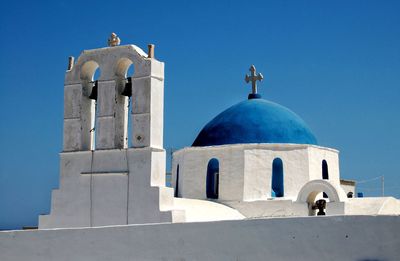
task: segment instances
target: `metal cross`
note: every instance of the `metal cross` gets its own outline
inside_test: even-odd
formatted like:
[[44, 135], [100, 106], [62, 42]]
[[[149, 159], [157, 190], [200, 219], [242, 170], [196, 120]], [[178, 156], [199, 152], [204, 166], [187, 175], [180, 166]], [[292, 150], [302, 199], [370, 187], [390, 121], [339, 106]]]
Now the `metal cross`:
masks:
[[263, 75], [260, 73], [257, 74], [256, 71], [256, 69], [254, 65], [251, 65], [251, 67], [249, 69], [251, 73], [250, 76], [246, 74], [245, 79], [246, 83], [252, 82], [252, 94], [257, 94], [257, 80], [260, 81], [264, 80], [263, 79]]

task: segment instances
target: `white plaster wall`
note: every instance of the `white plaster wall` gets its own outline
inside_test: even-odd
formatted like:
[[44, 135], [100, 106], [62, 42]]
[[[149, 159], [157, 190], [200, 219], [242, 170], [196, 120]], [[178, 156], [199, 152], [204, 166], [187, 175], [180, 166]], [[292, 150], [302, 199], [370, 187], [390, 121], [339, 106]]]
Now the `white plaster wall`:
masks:
[[312, 145], [286, 144], [237, 144], [235, 145], [230, 145], [203, 147], [195, 147], [185, 148], [174, 153], [173, 157], [172, 180], [173, 187], [176, 187], [176, 170], [178, 163], [180, 167], [179, 196], [188, 198], [205, 199], [206, 195], [206, 177], [208, 161], [213, 158], [217, 158], [220, 164], [219, 183], [219, 200], [224, 201], [234, 200], [243, 201], [250, 201], [266, 199], [271, 197], [272, 162], [277, 157], [281, 158], [283, 162], [284, 174], [284, 192], [285, 198], [296, 199], [298, 193], [303, 185], [313, 178], [321, 179], [322, 173], [321, 163], [323, 158], [327, 160], [330, 173], [332, 180], [339, 180], [339, 172], [337, 151], [327, 148], [320, 147]]
[[327, 161], [328, 169], [329, 180], [340, 184], [339, 158], [339, 152], [333, 149], [320, 147], [311, 146], [308, 148], [309, 158], [309, 172], [310, 180], [318, 179], [322, 179], [322, 161], [325, 160]]
[[174, 153], [172, 177], [172, 184], [175, 189], [176, 185], [176, 170], [178, 163], [180, 167], [179, 188], [179, 196], [185, 198], [206, 199], [206, 185], [207, 167], [209, 162], [213, 157], [219, 160], [219, 199], [224, 200], [241, 200], [243, 193], [243, 159], [244, 161], [243, 150], [227, 146], [221, 146], [217, 147], [197, 148], [186, 148]]
[[278, 217], [301, 216], [308, 216], [309, 214], [308, 207], [307, 203], [303, 203], [295, 202], [289, 199], [276, 198], [276, 199], [265, 200], [249, 201], [224, 201], [223, 203], [237, 210], [247, 218], [273, 217]]
[[90, 130], [92, 126], [92, 117], [94, 110], [94, 102], [88, 98], [87, 86], [83, 83], [79, 84], [64, 85], [64, 118], [63, 147], [63, 151], [68, 151], [89, 150], [91, 147], [91, 140], [92, 134]]
[[232, 220], [238, 220], [243, 219], [246, 217], [235, 209], [225, 205], [210, 201], [206, 200], [202, 200], [182, 198], [174, 198], [174, 204], [175, 208], [184, 210], [185, 214], [185, 222], [202, 222], [209, 221]]
[[173, 189], [165, 187], [165, 151], [161, 149], [148, 148], [130, 149], [71, 152], [61, 153], [60, 188], [52, 192], [51, 214], [39, 217], [39, 228], [82, 227], [105, 225], [117, 225], [139, 223], [169, 222], [173, 221]]
[[96, 119], [97, 123], [96, 130], [96, 149], [103, 149], [126, 148], [126, 132], [128, 125], [125, 115], [128, 108], [127, 105], [127, 97], [121, 95], [122, 90], [116, 78], [108, 81], [98, 81], [98, 93]]
[[254, 145], [254, 150], [248, 149], [245, 150], [245, 169], [244, 176], [245, 182], [244, 191], [244, 200], [256, 200], [268, 198], [271, 198], [272, 166], [273, 161], [275, 158], [279, 158], [283, 161], [284, 183], [284, 198], [295, 198], [302, 185], [308, 181], [308, 161], [307, 148], [304, 146], [294, 146], [282, 144], [275, 144], [277, 145], [266, 147], [259, 145]]
[[19, 261], [23, 260], [38, 261], [81, 261], [95, 261], [156, 260], [244, 260], [317, 261], [321, 260], [362, 261], [370, 260], [391, 261], [397, 260], [400, 255], [400, 220], [399, 216], [333, 216], [329, 217], [281, 218], [195, 223], [118, 226], [95, 228], [44, 230], [0, 232], [0, 261]]
[[[132, 147], [145, 147], [149, 146], [159, 148], [163, 148], [163, 113], [164, 105], [163, 107], [164, 93], [164, 84], [163, 79], [152, 77], [145, 77], [141, 78], [132, 78], [132, 111], [131, 115], [132, 121], [132, 128], [133, 130], [131, 134], [132, 142]], [[156, 61], [152, 62], [156, 64]]]
[[345, 192], [346, 194], [346, 195], [350, 192], [354, 193], [353, 194], [353, 198], [357, 196], [355, 190], [355, 186], [353, 185], [349, 185], [341, 184], [341, 186]]
[[105, 174], [92, 175], [92, 201], [91, 205], [92, 213], [92, 226], [117, 225], [128, 224], [128, 215], [127, 211], [128, 203], [127, 198], [128, 192], [128, 177], [127, 173], [103, 173]]
[[348, 199], [348, 201], [345, 206], [345, 213], [348, 215], [389, 215], [387, 214], [394, 215], [400, 215], [400, 200], [392, 197], [365, 197], [363, 198], [352, 198]]

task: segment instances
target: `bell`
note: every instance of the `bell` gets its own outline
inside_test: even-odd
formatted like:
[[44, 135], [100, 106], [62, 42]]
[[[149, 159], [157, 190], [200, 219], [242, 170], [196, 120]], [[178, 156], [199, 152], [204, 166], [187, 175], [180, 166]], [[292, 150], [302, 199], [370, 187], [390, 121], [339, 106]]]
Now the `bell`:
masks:
[[125, 85], [124, 89], [121, 94], [125, 96], [130, 97], [132, 96], [132, 78], [130, 77], [128, 77], [126, 82]]
[[97, 100], [98, 86], [98, 81], [95, 81], [93, 86], [92, 89], [91, 94], [89, 96], [90, 99]]
[[315, 201], [315, 206], [317, 210], [318, 208], [318, 212], [317, 214], [318, 216], [322, 216], [326, 215], [326, 214], [324, 210], [326, 207], [326, 201], [322, 199]]

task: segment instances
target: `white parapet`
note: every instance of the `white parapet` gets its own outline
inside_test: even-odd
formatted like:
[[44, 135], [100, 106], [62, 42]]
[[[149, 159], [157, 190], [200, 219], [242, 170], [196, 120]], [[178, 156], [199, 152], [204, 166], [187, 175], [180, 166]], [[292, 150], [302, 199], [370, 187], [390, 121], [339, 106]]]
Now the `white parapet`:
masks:
[[19, 261], [23, 260], [38, 261], [61, 261], [68, 260], [83, 261], [168, 260], [252, 260], [257, 261], [274, 260], [287, 261], [291, 260], [306, 261], [333, 260], [347, 261], [362, 260], [397, 260], [400, 255], [400, 240], [399, 235], [400, 220], [399, 216], [332, 216], [328, 217], [280, 218], [189, 223], [181, 224], [156, 224], [117, 226], [90, 228], [0, 232], [0, 261]]

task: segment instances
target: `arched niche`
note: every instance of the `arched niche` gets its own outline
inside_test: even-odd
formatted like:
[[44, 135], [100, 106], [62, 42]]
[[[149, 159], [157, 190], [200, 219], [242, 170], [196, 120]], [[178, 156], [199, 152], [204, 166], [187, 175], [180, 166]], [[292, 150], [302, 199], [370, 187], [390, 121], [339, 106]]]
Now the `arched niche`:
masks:
[[206, 186], [206, 197], [212, 199], [218, 199], [219, 191], [219, 163], [218, 159], [214, 158], [212, 158], [208, 163], [207, 167]]
[[272, 172], [271, 191], [271, 196], [274, 197], [283, 197], [284, 195], [284, 176], [283, 161], [279, 158], [275, 158], [272, 163]]
[[[326, 160], [322, 160], [321, 166], [322, 172], [322, 179], [327, 180], [329, 180], [329, 176], [328, 165]], [[323, 193], [323, 197], [326, 198], [328, 198], [328, 195], [325, 193]]]
[[324, 179], [328, 180], [329, 178], [329, 174], [328, 165], [326, 160], [322, 160], [321, 166], [322, 168], [322, 179]]
[[175, 189], [174, 193], [174, 197], [179, 197], [179, 170], [180, 172], [179, 168], [179, 164], [177, 165], [176, 174]]

